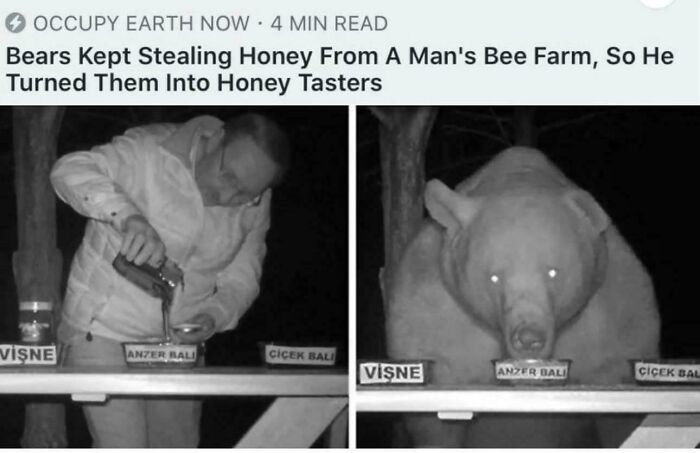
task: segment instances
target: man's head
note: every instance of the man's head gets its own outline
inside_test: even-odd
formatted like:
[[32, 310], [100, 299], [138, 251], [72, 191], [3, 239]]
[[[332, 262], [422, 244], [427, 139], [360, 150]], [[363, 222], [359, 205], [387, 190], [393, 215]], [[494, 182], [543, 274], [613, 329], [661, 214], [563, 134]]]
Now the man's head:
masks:
[[223, 125], [224, 134], [219, 144], [213, 151], [198, 158], [195, 171], [195, 179], [206, 205], [236, 206], [255, 202], [265, 190], [280, 183], [289, 165], [289, 144], [286, 136], [279, 126], [264, 116], [257, 114], [245, 114], [231, 119]]

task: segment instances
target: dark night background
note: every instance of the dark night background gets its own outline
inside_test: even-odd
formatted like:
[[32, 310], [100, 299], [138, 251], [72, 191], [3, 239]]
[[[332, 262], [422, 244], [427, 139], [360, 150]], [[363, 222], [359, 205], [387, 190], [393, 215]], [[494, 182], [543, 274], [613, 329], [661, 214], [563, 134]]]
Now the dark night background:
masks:
[[[662, 320], [662, 356], [670, 358], [700, 358], [700, 305], [696, 302], [698, 232], [696, 226], [698, 167], [694, 153], [700, 125], [700, 109], [679, 107], [535, 107], [535, 125], [538, 132], [538, 147], [573, 181], [591, 193], [603, 207], [646, 267], [653, 280]], [[367, 108], [358, 107], [357, 118], [357, 358], [385, 357], [382, 306], [378, 283], [378, 272], [383, 263], [383, 237], [379, 162], [378, 123]], [[512, 125], [513, 107], [486, 108], [443, 107], [439, 110], [426, 153], [426, 180], [437, 177], [452, 187], [488, 161], [492, 156], [512, 143], [513, 131]], [[391, 415], [364, 414], [358, 417], [358, 446], [387, 447], [389, 440]]]
[[[272, 207], [272, 224], [267, 237], [268, 252], [264, 265], [260, 296], [235, 331], [216, 335], [207, 344], [207, 361], [209, 365], [230, 366], [253, 366], [261, 364], [256, 341], [265, 340], [339, 344], [339, 364], [347, 365], [348, 326], [348, 191], [347, 108], [305, 107], [244, 108], [224, 107], [67, 107], [59, 136], [58, 155], [107, 142], [130, 127], [153, 122], [183, 122], [196, 115], [211, 114], [223, 119], [249, 111], [266, 114], [278, 122], [288, 133], [293, 147], [292, 166], [285, 181], [274, 193]], [[17, 301], [12, 274], [11, 257], [17, 246], [16, 209], [13, 181], [12, 118], [11, 108], [1, 108], [0, 113], [0, 203], [2, 210], [0, 221], [0, 342], [17, 341]], [[264, 398], [222, 398], [208, 398], [204, 405], [201, 447], [227, 447], [234, 444], [272, 400]], [[64, 255], [64, 275], [68, 271], [71, 259], [81, 240], [85, 221], [68, 206], [57, 200], [58, 245]], [[0, 447], [18, 447], [22, 431], [24, 398], [10, 396], [0, 398]], [[90, 439], [79, 406], [70, 402], [68, 406], [69, 447], [89, 447]]]

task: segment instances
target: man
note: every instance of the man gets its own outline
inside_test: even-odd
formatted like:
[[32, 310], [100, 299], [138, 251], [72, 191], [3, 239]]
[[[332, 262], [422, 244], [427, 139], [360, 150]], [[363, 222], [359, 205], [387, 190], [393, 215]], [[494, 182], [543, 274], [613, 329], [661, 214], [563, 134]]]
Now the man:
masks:
[[[258, 294], [262, 263], [266, 251], [265, 236], [269, 227], [271, 188], [280, 182], [288, 164], [288, 140], [276, 124], [261, 115], [246, 114], [225, 123], [211, 116], [197, 117], [182, 125], [158, 124], [130, 129], [107, 144], [63, 156], [56, 164], [50, 177], [57, 196], [89, 219], [82, 244], [73, 258], [58, 336], [67, 349], [65, 365], [124, 365], [121, 341], [148, 341], [162, 337], [161, 301], [150, 296], [116, 272], [111, 263], [119, 251], [135, 264], [160, 265], [165, 257], [177, 263], [184, 271], [184, 285], [171, 304], [170, 324], [194, 323], [203, 327], [197, 333], [172, 333], [175, 341], [198, 344], [218, 332], [233, 329]], [[168, 400], [113, 398], [105, 404], [85, 404], [84, 410], [95, 447], [197, 447], [201, 402], [192, 400]]]

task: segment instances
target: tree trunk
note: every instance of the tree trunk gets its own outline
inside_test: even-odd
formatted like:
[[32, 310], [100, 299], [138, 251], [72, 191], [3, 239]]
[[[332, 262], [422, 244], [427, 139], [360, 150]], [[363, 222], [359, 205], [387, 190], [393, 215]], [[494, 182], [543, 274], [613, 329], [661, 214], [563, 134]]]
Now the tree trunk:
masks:
[[[57, 139], [64, 111], [64, 107], [13, 107], [13, 124], [15, 171], [15, 189], [17, 202], [18, 236], [18, 249], [13, 255], [13, 269], [19, 301], [50, 301], [54, 303], [55, 320], [60, 314], [60, 282], [62, 267], [61, 254], [57, 247], [56, 233], [55, 198], [49, 180], [50, 170], [56, 158]], [[25, 410], [25, 423], [21, 446], [32, 448], [67, 447], [64, 404], [54, 403], [27, 403]]]
[[535, 111], [534, 107], [515, 107], [514, 110], [513, 122], [514, 128], [514, 144], [517, 146], [522, 146], [537, 147], [537, 129], [535, 126]]
[[373, 112], [380, 121], [380, 148], [382, 173], [384, 224], [385, 264], [380, 273], [380, 282], [383, 298], [386, 304], [385, 290], [390, 287], [398, 263], [406, 245], [416, 232], [423, 218], [423, 193], [425, 182], [425, 151], [437, 110], [431, 107], [419, 107], [417, 108], [373, 108]]

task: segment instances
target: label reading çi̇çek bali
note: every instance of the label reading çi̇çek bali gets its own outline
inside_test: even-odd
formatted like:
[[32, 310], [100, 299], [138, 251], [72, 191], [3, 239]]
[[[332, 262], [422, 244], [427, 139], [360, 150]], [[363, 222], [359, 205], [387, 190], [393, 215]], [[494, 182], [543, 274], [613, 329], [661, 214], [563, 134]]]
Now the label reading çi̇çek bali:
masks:
[[335, 364], [336, 360], [336, 347], [291, 346], [286, 346], [271, 344], [264, 344], [264, 357], [265, 363], [272, 365], [310, 365], [331, 366]]
[[654, 363], [636, 362], [634, 365], [635, 379], [640, 382], [678, 383], [700, 383], [700, 364], [696, 363]]

